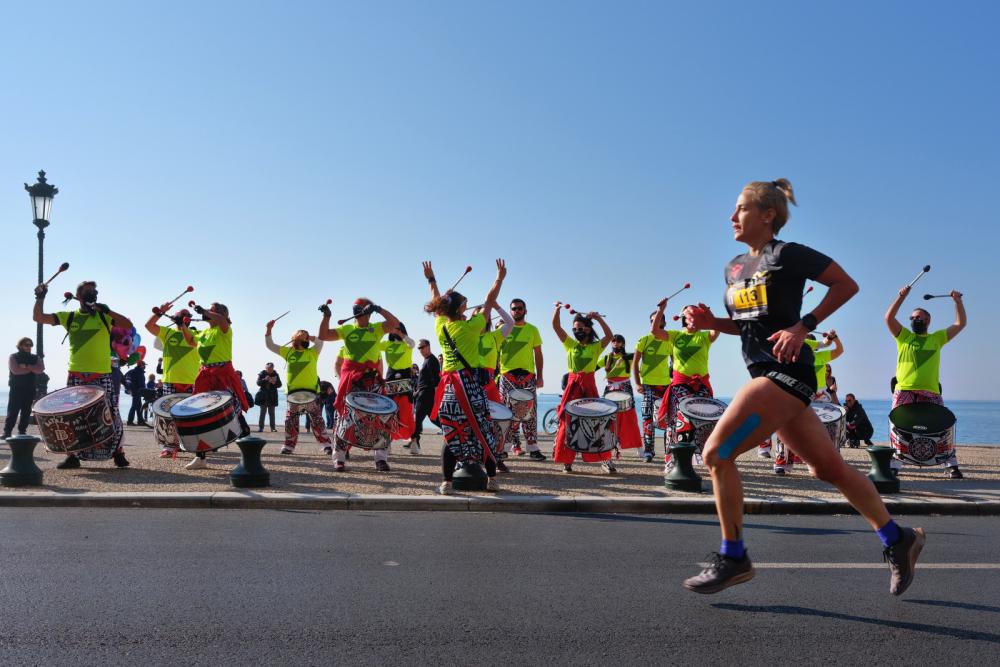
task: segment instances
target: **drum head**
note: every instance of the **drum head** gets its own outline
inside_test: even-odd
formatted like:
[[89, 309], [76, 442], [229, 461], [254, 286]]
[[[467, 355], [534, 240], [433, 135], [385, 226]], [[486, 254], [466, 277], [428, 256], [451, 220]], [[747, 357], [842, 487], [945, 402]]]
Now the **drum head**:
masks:
[[517, 388], [509, 391], [508, 394], [508, 400], [512, 401], [529, 402], [534, 400], [534, 394], [530, 391], [525, 389]]
[[889, 414], [889, 419], [892, 424], [903, 431], [916, 434], [931, 433], [939, 433], [953, 427], [956, 421], [955, 415], [946, 407], [931, 403], [912, 403], [895, 407]]
[[619, 402], [626, 401], [632, 399], [632, 395], [627, 392], [621, 391], [608, 391], [604, 396], [605, 399], [615, 402]]
[[497, 421], [509, 421], [513, 419], [513, 412], [505, 405], [493, 401], [489, 401], [489, 411], [491, 419]]
[[614, 415], [618, 412], [618, 406], [613, 401], [601, 398], [584, 398], [570, 401], [565, 408], [566, 412], [574, 416], [587, 418], [602, 417], [610, 417]]
[[170, 409], [170, 415], [175, 418], [190, 417], [219, 410], [224, 407], [233, 400], [232, 395], [225, 391], [210, 391], [190, 396], [173, 405]]
[[727, 406], [724, 402], [713, 398], [700, 396], [683, 398], [678, 404], [678, 410], [685, 415], [689, 417], [707, 421], [719, 421]]
[[317, 394], [314, 392], [307, 390], [297, 390], [287, 394], [286, 399], [288, 403], [296, 404], [300, 405], [310, 403], [316, 400]]
[[835, 422], [845, 417], [847, 411], [842, 407], [833, 403], [817, 401], [811, 403], [810, 406], [817, 415], [822, 423], [826, 424]]
[[35, 402], [32, 409], [34, 413], [45, 415], [49, 414], [56, 415], [76, 411], [101, 401], [105, 395], [104, 389], [97, 386], [75, 386], [58, 390], [50, 393]]
[[186, 393], [175, 393], [166, 395], [156, 400], [151, 406], [154, 414], [160, 417], [169, 419], [172, 418], [170, 412], [171, 408], [176, 404], [192, 396]]
[[395, 413], [399, 410], [397, 404], [391, 399], [383, 395], [370, 392], [352, 392], [347, 395], [346, 400], [347, 405], [362, 412], [378, 415], [386, 415]]

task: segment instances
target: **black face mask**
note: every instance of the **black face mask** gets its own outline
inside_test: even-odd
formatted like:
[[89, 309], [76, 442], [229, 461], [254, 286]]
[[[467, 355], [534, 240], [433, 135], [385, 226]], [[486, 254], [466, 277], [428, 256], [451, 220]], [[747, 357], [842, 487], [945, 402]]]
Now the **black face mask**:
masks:
[[624, 352], [624, 346], [613, 346], [612, 351], [616, 354], [623, 354]]
[[591, 336], [590, 332], [583, 330], [573, 330], [573, 334], [577, 341], [581, 341], [581, 342], [589, 340]]
[[921, 319], [912, 319], [911, 324], [913, 332], [917, 334], [925, 334], [927, 331], [927, 323]]
[[80, 300], [84, 303], [96, 303], [98, 295], [97, 289], [86, 289], [81, 291]]

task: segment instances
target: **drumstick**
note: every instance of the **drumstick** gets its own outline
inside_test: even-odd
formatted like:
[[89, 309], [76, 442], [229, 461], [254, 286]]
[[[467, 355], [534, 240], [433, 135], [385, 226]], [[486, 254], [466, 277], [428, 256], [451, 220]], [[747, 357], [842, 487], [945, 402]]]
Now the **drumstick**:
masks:
[[272, 320], [272, 322], [276, 322], [281, 319], [285, 316], [290, 313], [290, 309]]
[[338, 325], [342, 325], [358, 317], [360, 315], [353, 315], [347, 318], [338, 320]]
[[60, 266], [56, 272], [56, 273], [51, 276], [48, 280], [43, 283], [43, 285], [47, 286], [61, 273], [69, 269], [70, 264], [67, 262], [63, 262]]
[[172, 305], [185, 294], [194, 291], [194, 287], [189, 285], [178, 295], [176, 297], [165, 304], [166, 310], [161, 311], [159, 307], [154, 307], [152, 310], [153, 313], [161, 316], [167, 313], [167, 312]]
[[454, 291], [458, 285], [472, 270], [472, 266], [468, 265], [465, 269], [464, 273], [462, 275], [456, 282], [448, 291]]
[[[569, 310], [570, 314], [576, 315], [577, 314], [585, 315], [589, 312], [594, 312], [592, 311], [580, 311], [570, 308]], [[601, 317], [605, 317], [607, 315], [599, 313], [597, 314]]]
[[482, 309], [485, 305], [485, 303], [483, 303], [473, 306], [469, 306], [464, 310], [468, 311], [478, 309]]
[[931, 265], [925, 265], [922, 270], [907, 286], [908, 288], [911, 287], [925, 274], [931, 270]]
[[328, 306], [332, 303], [333, 299], [328, 298], [319, 308], [318, 306], [318, 310], [322, 311], [323, 310], [323, 306]]
[[804, 291], [802, 296], [804, 297], [808, 294], [813, 291], [814, 287], [810, 285], [805, 291]]
[[950, 298], [952, 294], [940, 294], [936, 295], [930, 294], [925, 294], [923, 297], [924, 300], [930, 300], [936, 298]]
[[681, 292], [691, 287], [690, 283], [685, 283], [682, 288], [679, 289], [672, 294], [665, 298], [663, 301], [668, 301], [672, 298], [676, 296]]

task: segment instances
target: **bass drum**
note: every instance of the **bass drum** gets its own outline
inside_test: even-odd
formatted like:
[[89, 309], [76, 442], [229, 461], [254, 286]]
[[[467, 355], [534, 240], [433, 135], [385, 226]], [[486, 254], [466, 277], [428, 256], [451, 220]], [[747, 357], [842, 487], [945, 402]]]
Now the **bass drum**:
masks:
[[161, 447], [175, 449], [181, 447], [174, 420], [170, 413], [170, 409], [176, 404], [190, 397], [189, 393], [175, 393], [166, 395], [156, 400], [151, 406], [154, 416], [153, 423], [155, 440]]
[[114, 437], [114, 427], [110, 404], [103, 388], [96, 386], [80, 385], [53, 391], [35, 402], [32, 409], [47, 449], [52, 452], [71, 454], [102, 446], [109, 446]]
[[613, 422], [619, 408], [615, 402], [601, 398], [583, 398], [570, 401], [565, 407], [565, 412], [569, 417], [568, 430], [566, 443], [569, 448], [579, 453], [601, 453], [610, 451], [618, 447], [618, 440], [614, 433]]
[[171, 407], [170, 414], [174, 421], [182, 450], [190, 452], [207, 452], [216, 450], [238, 440], [241, 428], [239, 422], [239, 410], [233, 397], [228, 391], [210, 391], [193, 395], [178, 402]]
[[357, 391], [346, 395], [344, 418], [337, 421], [337, 437], [348, 444], [366, 449], [387, 449], [391, 443], [391, 435], [396, 426], [398, 410], [398, 404], [390, 398], [378, 393]]
[[893, 409], [889, 415], [890, 428], [889, 433], [890, 444], [896, 451], [896, 457], [903, 461], [919, 466], [932, 466], [944, 464], [955, 454], [955, 433], [956, 417], [949, 409], [941, 405], [923, 402], [900, 405]]

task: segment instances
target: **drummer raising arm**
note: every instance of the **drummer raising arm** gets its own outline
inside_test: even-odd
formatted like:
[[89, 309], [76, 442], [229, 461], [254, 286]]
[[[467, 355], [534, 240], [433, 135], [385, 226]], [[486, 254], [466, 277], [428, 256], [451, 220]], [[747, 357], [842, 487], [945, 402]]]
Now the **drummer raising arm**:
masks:
[[103, 460], [113, 458], [116, 466], [125, 467], [129, 465], [121, 445], [124, 430], [119, 410], [119, 394], [113, 383], [110, 355], [110, 332], [112, 325], [131, 331], [133, 324], [128, 318], [111, 310], [108, 306], [97, 302], [98, 295], [97, 284], [93, 281], [84, 281], [77, 286], [75, 297], [80, 305], [78, 310], [53, 313], [43, 313], [43, 304], [48, 286], [40, 285], [35, 288], [35, 298], [33, 318], [36, 323], [66, 327], [70, 344], [67, 386], [95, 385], [103, 389], [110, 403], [114, 430], [114, 437], [108, 447], [97, 447], [67, 456], [57, 467], [61, 469], [80, 468], [80, 460]]
[[[956, 291], [949, 293], [955, 304], [956, 318], [953, 324], [945, 329], [929, 333], [931, 317], [928, 311], [922, 308], [913, 309], [910, 318], [912, 331], [903, 326], [895, 317], [912, 287], [908, 286], [901, 289], [885, 315], [885, 322], [897, 345], [897, 363], [892, 408], [909, 403], [926, 402], [943, 405], [939, 378], [940, 350], [965, 328], [967, 319], [961, 293]], [[957, 456], [953, 455], [945, 463], [947, 475], [953, 479], [960, 479], [964, 477], [958, 466]], [[894, 457], [892, 465], [895, 470], [899, 470], [903, 463]]]
[[287, 396], [297, 391], [306, 391], [317, 395], [317, 400], [299, 404], [288, 399], [284, 426], [285, 440], [280, 454], [293, 454], [296, 446], [299, 433], [299, 413], [306, 413], [317, 442], [324, 446], [324, 453], [332, 454], [332, 442], [326, 431], [321, 404], [318, 398], [319, 385], [318, 360], [323, 347], [323, 341], [309, 335], [306, 330], [298, 330], [293, 334], [290, 345], [278, 346], [273, 341], [272, 332], [275, 321], [271, 320], [266, 325], [265, 346], [286, 361], [286, 386]]

